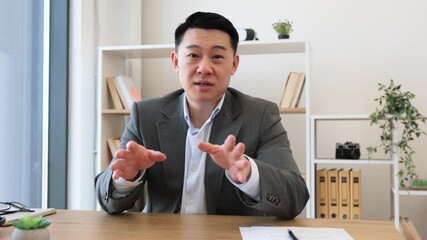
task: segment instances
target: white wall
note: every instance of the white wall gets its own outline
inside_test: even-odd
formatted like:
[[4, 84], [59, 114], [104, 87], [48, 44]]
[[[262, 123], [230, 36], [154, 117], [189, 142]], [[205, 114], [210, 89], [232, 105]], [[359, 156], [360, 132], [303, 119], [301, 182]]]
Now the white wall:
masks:
[[[375, 107], [374, 98], [378, 96], [377, 87], [378, 82], [386, 83], [392, 78], [406, 89], [417, 94], [415, 104], [423, 113], [427, 115], [427, 102], [426, 85], [427, 69], [424, 65], [427, 61], [427, 29], [421, 25], [427, 23], [427, 2], [420, 0], [407, 1], [395, 0], [359, 1], [319, 0], [274, 0], [254, 1], [234, 0], [201, 1], [187, 0], [175, 1], [159, 0], [155, 1], [141, 0], [141, 44], [173, 43], [173, 31], [190, 14], [195, 11], [213, 11], [224, 15], [230, 19], [236, 27], [249, 27], [255, 29], [260, 40], [272, 40], [277, 38], [271, 26], [274, 21], [286, 18], [294, 22], [294, 31], [290, 38], [294, 40], [310, 40], [312, 51], [311, 60], [311, 110], [313, 114], [367, 114], [373, 111]], [[236, 73], [235, 86], [253, 95], [264, 96], [278, 101], [285, 76], [270, 75], [269, 69], [281, 59], [247, 59], [249, 63], [241, 68], [241, 80]], [[389, 184], [389, 168], [379, 167], [363, 167], [363, 216], [370, 219], [388, 219], [390, 215]], [[158, 95], [179, 87], [178, 81], [171, 68], [169, 60], [157, 60], [148, 67], [144, 64], [141, 70], [145, 79], [149, 79], [150, 83], [142, 86], [142, 94], [148, 96]], [[422, 236], [427, 239], [427, 224], [424, 217], [427, 213], [426, 196], [402, 197], [401, 206], [401, 215], [411, 217]], [[284, 123], [289, 132], [295, 155], [301, 170], [305, 170], [304, 137], [303, 126], [298, 116], [284, 116]], [[424, 137], [424, 142], [418, 143], [415, 160], [419, 174], [423, 177], [427, 177], [426, 147], [427, 142]], [[82, 158], [91, 162], [94, 157], [87, 152], [78, 157], [80, 149], [76, 147], [73, 151], [71, 161]], [[91, 64], [96, 60], [95, 55], [81, 58], [81, 64]], [[257, 74], [250, 76], [244, 75], [243, 68], [260, 69]], [[117, 1], [98, 1], [103, 6], [113, 7]], [[93, 79], [93, 72], [81, 73], [81, 77]], [[125, 9], [115, 14], [118, 16], [129, 17]], [[86, 124], [80, 128], [91, 132], [93, 125]], [[91, 7], [91, 1], [84, 2], [83, 10]], [[92, 179], [83, 181], [93, 189]], [[293, 61], [283, 60], [282, 64], [293, 65]], [[83, 137], [91, 140], [93, 136], [88, 132]], [[94, 116], [88, 108], [85, 117]], [[83, 99], [92, 101], [91, 97], [79, 95]], [[334, 149], [335, 146], [320, 146], [325, 149]], [[87, 16], [88, 25], [94, 19]], [[296, 59], [295, 69], [300, 60]], [[133, 23], [133, 19], [123, 25]], [[257, 87], [262, 82], [263, 88]], [[79, 145], [76, 139], [73, 144]]]

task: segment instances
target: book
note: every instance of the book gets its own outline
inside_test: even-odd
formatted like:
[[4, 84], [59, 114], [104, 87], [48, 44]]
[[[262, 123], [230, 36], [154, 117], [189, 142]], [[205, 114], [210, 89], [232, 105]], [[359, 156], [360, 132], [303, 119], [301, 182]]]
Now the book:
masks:
[[304, 72], [300, 72], [299, 74], [298, 72], [298, 79], [297, 83], [295, 87], [294, 93], [291, 100], [290, 106], [291, 108], [295, 108], [298, 107], [302, 94], [304, 85], [305, 83], [305, 74]]
[[356, 220], [361, 219], [361, 171], [356, 171], [352, 170], [349, 172], [350, 180], [350, 219]]
[[111, 158], [114, 158], [115, 156], [115, 154], [119, 148], [120, 142], [120, 137], [114, 136], [115, 137], [111, 137], [107, 138], [107, 144], [109, 148], [111, 156]]
[[298, 82], [298, 78], [299, 74], [296, 72], [290, 72], [288, 76], [284, 91], [280, 104], [280, 107], [283, 108], [287, 108], [291, 107], [291, 104], [293, 96], [295, 92], [296, 87]]
[[107, 84], [109, 91], [114, 107], [114, 109], [123, 110], [124, 108], [120, 98], [118, 94], [118, 92], [114, 82], [114, 77], [107, 77]]
[[57, 213], [55, 208], [40, 209], [42, 208], [30, 208], [35, 211], [33, 212], [18, 212], [10, 214], [4, 215], [3, 215], [6, 219], [6, 220], [3, 225], [0, 226], [3, 227], [11, 225], [12, 225], [13, 222], [16, 221], [16, 220], [28, 215], [32, 217], [45, 216]]
[[316, 171], [316, 218], [328, 218], [328, 196], [327, 177], [327, 170], [325, 169], [321, 169]]
[[349, 180], [349, 171], [347, 170], [339, 170], [338, 175], [339, 197], [338, 200], [340, 219], [349, 219], [350, 215], [350, 201]]
[[328, 208], [329, 218], [334, 219], [338, 219], [339, 217], [338, 196], [339, 198], [338, 178], [338, 173], [337, 169], [334, 168], [327, 171], [328, 194]]
[[118, 94], [119, 95], [125, 109], [130, 110], [134, 102], [137, 101], [141, 100], [141, 95], [138, 89], [137, 88], [135, 83], [132, 78], [126, 76], [120, 75], [121, 76], [116, 76], [114, 79], [114, 83], [116, 87]]

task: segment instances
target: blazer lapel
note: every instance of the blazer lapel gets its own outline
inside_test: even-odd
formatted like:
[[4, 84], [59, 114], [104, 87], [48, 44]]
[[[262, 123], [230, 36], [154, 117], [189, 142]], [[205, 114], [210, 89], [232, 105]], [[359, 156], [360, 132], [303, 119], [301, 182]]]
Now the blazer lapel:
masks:
[[[234, 100], [233, 96], [227, 91], [222, 109], [214, 119], [209, 142], [215, 144], [222, 145], [227, 137], [231, 134], [237, 136], [240, 130], [242, 124], [234, 119], [241, 113], [241, 110]], [[217, 205], [222, 183], [225, 178], [225, 170], [218, 166], [212, 159], [208, 153], [206, 158], [205, 175], [205, 188], [207, 211], [208, 214], [216, 214]]]
[[164, 189], [170, 200], [171, 208], [174, 212], [179, 211], [182, 193], [185, 162], [185, 147], [186, 135], [188, 127], [184, 120], [183, 114], [182, 103], [181, 101], [182, 95], [161, 111], [168, 119], [157, 123], [158, 136], [161, 151], [167, 154], [167, 158], [165, 162], [163, 162], [165, 181], [169, 183], [170, 188]]

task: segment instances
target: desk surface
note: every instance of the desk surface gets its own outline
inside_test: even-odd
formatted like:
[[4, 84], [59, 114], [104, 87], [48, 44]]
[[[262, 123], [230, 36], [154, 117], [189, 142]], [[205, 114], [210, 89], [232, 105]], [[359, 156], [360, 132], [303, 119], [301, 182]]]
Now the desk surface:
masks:
[[[93, 240], [100, 239], [106, 240], [111, 239], [117, 239], [121, 240], [130, 239], [154, 239], [158, 240], [165, 239], [196, 239], [200, 240], [207, 239], [242, 239], [239, 228], [241, 226], [287, 226], [310, 227], [327, 227], [344, 228], [355, 240], [371, 239], [375, 239], [379, 240], [384, 239], [390, 240], [397, 239], [403, 239], [401, 235], [394, 227], [391, 221], [376, 221], [360, 220], [356, 221], [348, 220], [344, 221], [325, 219], [297, 219], [287, 221], [269, 217], [227, 216], [211, 215], [194, 215], [139, 213], [125, 213], [118, 215], [109, 215], [104, 212], [100, 211], [57, 210], [57, 214], [46, 216], [52, 223], [48, 228], [51, 235], [51, 240], [62, 239], [89, 239]], [[13, 227], [0, 227], [0, 240], [9, 239], [14, 229]]]

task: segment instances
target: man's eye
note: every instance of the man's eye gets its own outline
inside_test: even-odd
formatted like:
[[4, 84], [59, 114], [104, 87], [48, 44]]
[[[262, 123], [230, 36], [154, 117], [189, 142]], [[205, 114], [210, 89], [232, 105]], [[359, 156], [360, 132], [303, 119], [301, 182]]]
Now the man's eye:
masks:
[[196, 54], [188, 54], [188, 57], [191, 58], [198, 58], [198, 55]]
[[215, 55], [214, 54], [213, 59], [222, 59], [225, 58], [221, 55]]

